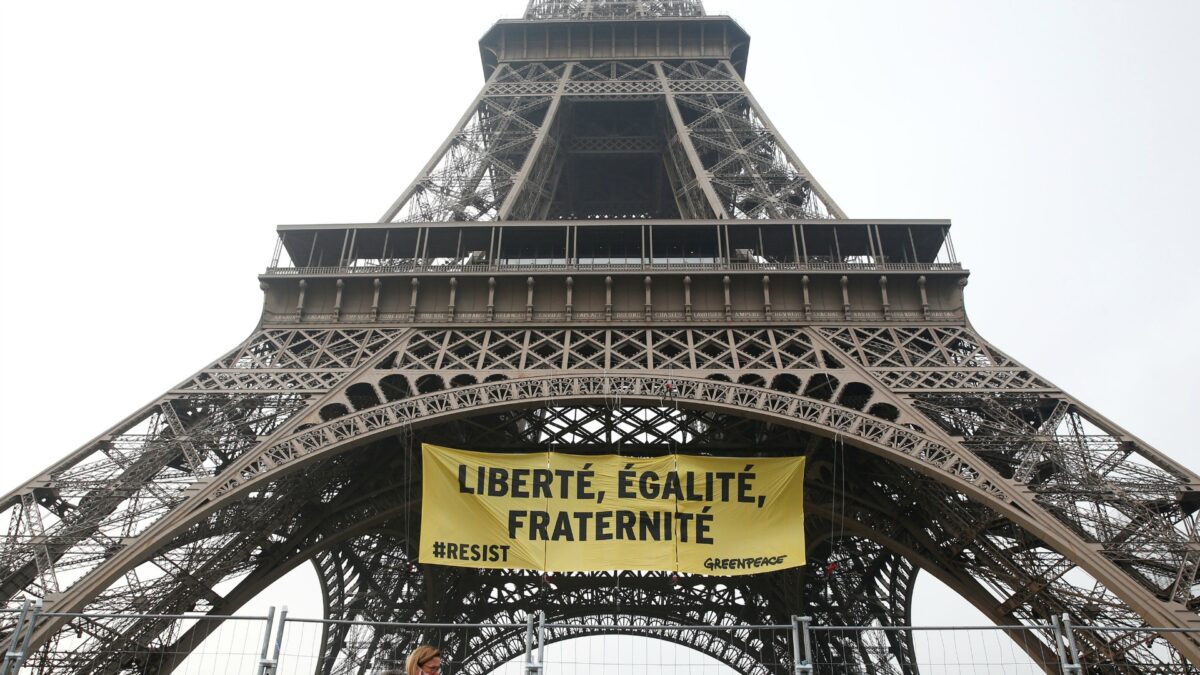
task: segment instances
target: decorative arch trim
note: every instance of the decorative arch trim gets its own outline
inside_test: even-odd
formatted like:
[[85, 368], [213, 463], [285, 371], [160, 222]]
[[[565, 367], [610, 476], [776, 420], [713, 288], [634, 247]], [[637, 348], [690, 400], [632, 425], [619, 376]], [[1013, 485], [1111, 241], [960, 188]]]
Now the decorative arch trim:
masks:
[[978, 459], [962, 454], [928, 435], [847, 407], [799, 395], [713, 380], [649, 374], [627, 375], [559, 374], [438, 391], [368, 409], [293, 433], [247, 455], [206, 490], [210, 506], [305, 463], [370, 442], [404, 427], [422, 427], [455, 418], [546, 404], [593, 404], [676, 405], [727, 411], [805, 429], [825, 436], [850, 438], [868, 450], [910, 466], [999, 508], [1011, 502], [1004, 488], [989, 477], [989, 472]]
[[[1078, 549], [1078, 541], [1068, 540], [1061, 527], [1026, 510], [1019, 496], [1009, 494], [1001, 479], [979, 459], [952, 447], [954, 443], [839, 405], [793, 394], [707, 379], [672, 377], [666, 374], [592, 374], [560, 373], [432, 392], [378, 406], [273, 439], [245, 456], [215, 481], [198, 489], [189, 508], [185, 507], [142, 534], [146, 538], [107, 561], [107, 569], [88, 577], [59, 611], [76, 611], [120, 576], [190, 526], [235, 497], [316, 460], [347, 451], [406, 427], [420, 427], [485, 413], [556, 404], [680, 405], [697, 409], [723, 411], [794, 427], [829, 437], [844, 437], [863, 449], [916, 470], [998, 511], [1061, 552], [1076, 551], [1071, 559], [1133, 606], [1147, 620], [1170, 626], [1180, 623], [1169, 608], [1125, 592], [1118, 574], [1098, 552]], [[1195, 642], [1172, 634], [1169, 638], [1188, 658], [1199, 653]], [[53, 619], [42, 626], [33, 639], [39, 643], [58, 627]]]

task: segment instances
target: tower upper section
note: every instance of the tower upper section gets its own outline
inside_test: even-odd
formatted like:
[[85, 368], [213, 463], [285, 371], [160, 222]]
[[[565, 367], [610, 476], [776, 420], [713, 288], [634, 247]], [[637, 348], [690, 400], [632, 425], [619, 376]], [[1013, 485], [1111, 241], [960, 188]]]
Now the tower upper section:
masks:
[[530, 0], [525, 16], [526, 20], [559, 19], [611, 19], [663, 17], [682, 17], [705, 16], [702, 0]]
[[581, 62], [617, 59], [625, 61], [696, 59], [727, 61], [744, 77], [748, 58], [750, 37], [742, 27], [729, 16], [707, 14], [701, 0], [531, 0], [522, 18], [500, 20], [479, 40], [484, 76], [489, 78], [500, 63], [557, 62], [570, 61]]
[[384, 214], [380, 222], [450, 222], [602, 220], [822, 220], [846, 218], [844, 213], [798, 159], [743, 82], [751, 37], [729, 16], [707, 15], [701, 0], [530, 0], [523, 18], [498, 21], [479, 42], [486, 83], [469, 109], [423, 170]]
[[368, 321], [501, 322], [555, 319], [566, 322], [718, 318], [723, 321], [888, 319], [902, 312], [915, 319], [960, 321], [962, 267], [956, 261], [945, 221], [850, 221], [775, 128], [743, 80], [751, 37], [729, 16], [706, 14], [700, 0], [531, 0], [522, 18], [500, 20], [479, 40], [486, 82], [426, 165], [375, 225], [285, 226], [269, 274], [268, 321], [341, 321], [352, 315]]

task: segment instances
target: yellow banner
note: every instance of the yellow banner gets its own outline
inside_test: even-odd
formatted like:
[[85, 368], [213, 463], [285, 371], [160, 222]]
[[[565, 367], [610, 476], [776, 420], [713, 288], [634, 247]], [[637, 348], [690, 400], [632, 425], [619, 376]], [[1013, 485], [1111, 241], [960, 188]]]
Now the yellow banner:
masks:
[[552, 453], [501, 454], [455, 450], [423, 444], [423, 486], [420, 563], [483, 568], [517, 568], [549, 571], [656, 570], [723, 576], [761, 573], [805, 564], [803, 502], [804, 458], [723, 458], [674, 455], [652, 458]]

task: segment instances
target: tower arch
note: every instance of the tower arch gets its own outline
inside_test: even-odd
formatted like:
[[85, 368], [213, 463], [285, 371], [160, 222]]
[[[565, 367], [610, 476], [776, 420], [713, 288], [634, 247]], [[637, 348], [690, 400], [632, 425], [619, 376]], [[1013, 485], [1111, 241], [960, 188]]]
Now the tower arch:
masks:
[[[149, 606], [165, 613], [235, 604], [286, 566], [317, 558], [330, 605], [353, 610], [340, 549], [313, 547], [342, 514], [412, 502], [385, 486], [353, 491], [373, 475], [405, 470], [403, 454], [373, 453], [373, 448], [440, 429], [452, 439], [504, 438], [513, 448], [542, 439], [649, 447], [695, 437], [708, 449], [742, 450], [802, 432], [805, 452], [841, 451], [856, 463], [854, 514], [814, 505], [810, 515], [856, 533], [851, 540], [814, 525], [815, 560], [842, 563], [847, 545], [875, 566], [887, 589], [869, 589], [877, 616], [902, 617], [913, 564], [936, 572], [991, 617], [1037, 623], [1064, 612], [1076, 623], [1106, 623], [1127, 629], [1109, 643], [1087, 643], [1087, 663], [1155, 670], [1200, 660], [1194, 632], [1135, 639], [1139, 626], [1200, 629], [1200, 556], [1197, 545], [1200, 478], [981, 339], [968, 322], [963, 299], [967, 273], [957, 261], [946, 220], [849, 220], [781, 136], [744, 83], [749, 36], [728, 17], [707, 16], [700, 2], [536, 2], [523, 20], [500, 22], [481, 41], [486, 84], [427, 165], [377, 224], [281, 227], [279, 249], [291, 262], [273, 266], [259, 279], [265, 295], [260, 328], [243, 344], [0, 500], [10, 532], [0, 552], [0, 587], [6, 599], [37, 595], [53, 610], [94, 609], [116, 617], [107, 626], [129, 645], [156, 638], [155, 626], [126, 616]], [[61, 616], [43, 618], [34, 643], [47, 644], [65, 628]], [[141, 566], [170, 570], [135, 585], [120, 579]], [[801, 595], [779, 594], [775, 616], [800, 606]], [[241, 589], [222, 596], [215, 583], [246, 573]], [[378, 523], [359, 537], [411, 536]], [[1098, 584], [1072, 583], [1066, 573], [1088, 573]]]

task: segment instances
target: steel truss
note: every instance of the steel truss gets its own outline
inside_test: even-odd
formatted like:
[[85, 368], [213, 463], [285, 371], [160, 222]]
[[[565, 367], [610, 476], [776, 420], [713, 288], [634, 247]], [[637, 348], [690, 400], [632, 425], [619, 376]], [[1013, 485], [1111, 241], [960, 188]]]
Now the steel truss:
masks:
[[525, 19], [595, 19], [702, 16], [705, 14], [702, 0], [531, 0], [525, 15]]
[[652, 101], [661, 106], [661, 137], [666, 139], [663, 156], [680, 216], [691, 219], [732, 218], [824, 218], [845, 216], [774, 128], [730, 61], [631, 61], [506, 64], [498, 65], [465, 115], [420, 174], [382, 217], [381, 222], [411, 222], [533, 220], [565, 216], [554, 209], [566, 150], [602, 144], [602, 139], [568, 136], [561, 121], [569, 107], [600, 101]]
[[[460, 597], [437, 591], [450, 605], [427, 607], [428, 568], [412, 568], [411, 539], [420, 501], [414, 445], [419, 439], [496, 450], [535, 447], [742, 452], [770, 447], [813, 454], [809, 531], [811, 560], [843, 570], [822, 582], [812, 572], [755, 582], [742, 591], [775, 598], [747, 604], [781, 621], [793, 607], [825, 605], [827, 625], [905, 624], [913, 564], [937, 575], [1000, 623], [1039, 622], [1064, 611], [1081, 623], [1138, 626], [1145, 622], [1128, 600], [1082, 571], [1077, 550], [1056, 544], [1005, 512], [1015, 495], [1032, 494], [1026, 503], [1061, 525], [1078, 547], [1100, 551], [1125, 582], [1155, 595], [1158, 603], [1195, 607], [1194, 517], [1188, 473], [1037, 377], [963, 327], [862, 327], [813, 328], [545, 329], [266, 330], [147, 409], [5, 499], [11, 530], [4, 547], [6, 587], [46, 597], [67, 608], [117, 613], [229, 612], [293, 565], [316, 560], [333, 615], [373, 619], [481, 621], [465, 589], [487, 594], [486, 575], [459, 581]], [[597, 609], [682, 623], [693, 618], [663, 585], [664, 597], [636, 597], [597, 577], [589, 604], [573, 603], [532, 575], [505, 610], [508, 621], [533, 607], [561, 609], [557, 619], [583, 620]], [[86, 668], [74, 657], [70, 671], [93, 672], [113, 644], [189, 644], [152, 621], [115, 620], [46, 628], [42, 640], [79, 629], [87, 636], [76, 654], [93, 654]], [[1108, 662], [1161, 663], [1164, 642], [1132, 634], [1087, 648], [1088, 657]], [[382, 636], [327, 635], [330, 664], [367, 663], [387, 644]], [[877, 559], [867, 585], [852, 585], [854, 563]], [[363, 522], [374, 528], [331, 546], [329, 533], [354, 531]], [[389, 542], [354, 560], [355, 549], [382, 537]], [[391, 475], [379, 471], [379, 447], [389, 450]], [[106, 572], [111, 580], [82, 598], [83, 589]], [[830, 493], [834, 471], [854, 482]], [[903, 666], [903, 645], [892, 646], [895, 667]], [[110, 497], [137, 476], [139, 489]], [[213, 588], [239, 580], [233, 591], [219, 595]], [[294, 471], [312, 461], [322, 462], [320, 471]], [[745, 614], [741, 623], [767, 622], [767, 617]], [[364, 449], [339, 455], [348, 442]], [[656, 602], [676, 614], [649, 611]], [[870, 600], [853, 612], [851, 598]], [[309, 393], [327, 380], [326, 394]], [[27, 525], [41, 520], [41, 535]]]
[[[50, 615], [36, 627], [32, 665], [47, 673], [116, 673], [136, 668], [119, 654], [160, 650], [154, 666], [168, 672], [216, 623], [199, 622], [180, 635], [174, 622], [120, 614], [230, 613], [298, 564], [315, 563], [331, 619], [514, 623], [536, 609], [563, 624], [620, 616], [654, 625], [787, 623], [792, 614], [810, 613], [823, 625], [907, 625], [916, 569], [933, 574], [999, 624], [1037, 623], [1066, 613], [1075, 624], [1114, 626], [1103, 640], [1080, 633], [1085, 664], [1145, 673], [1180, 672], [1200, 660], [1200, 644], [1187, 633], [1135, 634], [1139, 625], [1200, 629], [1200, 545], [1196, 530], [1200, 478], [988, 344], [955, 312], [932, 313], [923, 270], [893, 270], [905, 283], [880, 281], [881, 313], [852, 313], [850, 280], [840, 278], [841, 312], [808, 313], [809, 278], [779, 269], [771, 284], [803, 284], [804, 314], [770, 313], [766, 278], [761, 315], [736, 317], [728, 277], [723, 284], [725, 312], [673, 315], [652, 311], [648, 276], [644, 313], [588, 316], [588, 326], [572, 325], [572, 314], [535, 314], [532, 277], [520, 328], [490, 314], [469, 327], [425, 322], [415, 311], [419, 279], [410, 278], [414, 309], [404, 316], [378, 313], [380, 280], [373, 298], [338, 280], [328, 326], [303, 326], [305, 284], [263, 287], [286, 296], [289, 314], [264, 312], [264, 324], [246, 342], [0, 500], [8, 528], [0, 542], [0, 588], [5, 599], [39, 596], [51, 612], [87, 611], [116, 617], [82, 621]], [[454, 130], [382, 220], [422, 222], [660, 217], [712, 220], [845, 218], [768, 120], [742, 80], [728, 22], [705, 16], [699, 1], [534, 0], [526, 22], [503, 23], [486, 84]], [[441, 568], [413, 562], [421, 501], [418, 443], [424, 441], [476, 449], [804, 454], [810, 458], [806, 526], [810, 567], [728, 580], [640, 573], [539, 576]], [[361, 672], [405, 649], [414, 636], [361, 626], [326, 629], [321, 673]], [[676, 639], [747, 673], [791, 666], [787, 646], [729, 630], [724, 637], [684, 630]], [[891, 641], [847, 641], [823, 632], [816, 652], [871, 673], [913, 673], [911, 636], [890, 631]], [[576, 196], [571, 176], [614, 157], [631, 158], [659, 180], [654, 194]], [[448, 639], [468, 672], [482, 673], [521, 651], [520, 635], [498, 630]], [[451, 277], [446, 306], [486, 306], [483, 297], [463, 298]], [[1055, 661], [1049, 634], [1042, 645], [1023, 643], [1042, 663]], [[554, 32], [579, 22], [586, 47]], [[530, 55], [528, 24], [546, 56]], [[663, 22], [675, 29], [675, 44], [663, 42]], [[836, 285], [821, 302], [837, 310]], [[0, 643], [12, 626], [0, 615]], [[610, 57], [578, 56], [601, 47]]]

